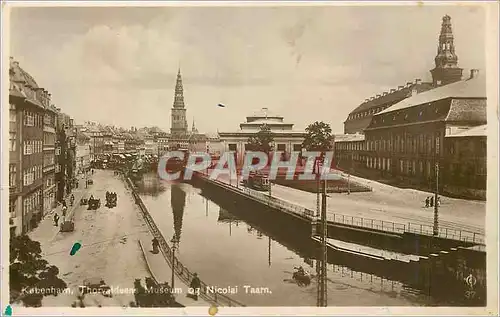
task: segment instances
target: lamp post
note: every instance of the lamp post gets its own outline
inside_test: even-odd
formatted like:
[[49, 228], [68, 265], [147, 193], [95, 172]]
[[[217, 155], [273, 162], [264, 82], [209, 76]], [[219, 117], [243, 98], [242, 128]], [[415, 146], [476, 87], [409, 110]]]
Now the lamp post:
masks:
[[177, 243], [179, 242], [175, 234], [171, 241], [172, 245], [172, 249], [171, 266], [172, 271], [171, 278], [171, 285], [172, 289], [174, 289], [175, 277], [175, 252], [177, 248]]
[[436, 182], [434, 198], [434, 215], [433, 232], [433, 236], [438, 236], [439, 234], [438, 210], [438, 203], [439, 195], [438, 197], [439, 187], [439, 166], [440, 148], [439, 135], [436, 139], [436, 149], [435, 170], [435, 182]]

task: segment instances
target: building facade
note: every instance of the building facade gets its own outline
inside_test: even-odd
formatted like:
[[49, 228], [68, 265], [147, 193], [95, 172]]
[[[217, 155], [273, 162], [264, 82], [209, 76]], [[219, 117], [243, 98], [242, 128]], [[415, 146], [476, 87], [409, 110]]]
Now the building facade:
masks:
[[58, 166], [56, 170], [56, 182], [58, 187], [57, 192], [57, 200], [62, 201], [65, 197], [67, 195], [71, 194], [76, 176], [75, 172], [76, 168], [76, 137], [77, 131], [73, 124], [73, 120], [66, 114], [59, 111], [58, 114], [56, 129], [57, 133], [56, 148], [56, 159], [58, 163]]
[[444, 160], [445, 170], [443, 190], [444, 193], [456, 194], [465, 197], [477, 198], [486, 200], [487, 166], [487, 126], [484, 125], [464, 130], [458, 129], [454, 131], [450, 131], [445, 137], [445, 146], [444, 150], [446, 154]]
[[346, 134], [342, 135], [334, 135], [334, 160], [336, 168], [344, 171], [351, 172], [356, 169], [358, 170], [364, 167], [367, 159], [366, 153], [363, 153], [366, 151], [365, 142], [365, 135], [361, 134]]
[[[57, 136], [56, 132], [57, 110], [54, 106], [47, 103], [44, 118], [44, 135], [43, 150], [44, 160], [43, 167], [44, 189], [43, 193], [44, 215], [48, 214], [51, 209], [55, 207], [57, 201], [56, 168], [56, 140]], [[50, 98], [46, 101], [50, 102]]]
[[398, 89], [392, 89], [388, 92], [384, 92], [373, 97], [367, 99], [350, 113], [344, 123], [344, 133], [348, 134], [363, 133], [370, 123], [374, 115], [411, 96], [444, 85], [462, 80], [462, 69], [458, 67], [458, 58], [455, 52], [454, 39], [451, 23], [451, 18], [447, 15], [442, 18], [441, 30], [438, 40], [438, 50], [435, 59], [435, 67], [430, 71], [432, 76], [432, 82], [422, 82], [421, 79], [417, 79], [413, 82], [408, 82], [404, 85], [398, 86]]
[[263, 126], [269, 127], [273, 137], [273, 142], [272, 146], [274, 150], [287, 152], [296, 151], [301, 151], [306, 132], [293, 130], [293, 124], [284, 122], [284, 117], [270, 112], [268, 108], [262, 108], [261, 110], [251, 115], [246, 117], [246, 122], [240, 123], [240, 131], [230, 132], [219, 132], [219, 138], [223, 145], [223, 152], [234, 152], [237, 156], [237, 163], [242, 165], [243, 154], [245, 153], [249, 138], [256, 135], [260, 131]]
[[90, 169], [91, 157], [91, 147], [90, 142], [91, 138], [84, 133], [78, 132], [76, 142], [77, 142], [76, 149], [76, 173], [81, 174], [86, 173]]
[[43, 104], [47, 104], [48, 94], [44, 89], [39, 87], [33, 77], [21, 68], [18, 62], [10, 57], [9, 74], [10, 83], [9, 96], [9, 199], [10, 230], [11, 234], [19, 234], [26, 233], [37, 226], [43, 215], [43, 132], [45, 108]]

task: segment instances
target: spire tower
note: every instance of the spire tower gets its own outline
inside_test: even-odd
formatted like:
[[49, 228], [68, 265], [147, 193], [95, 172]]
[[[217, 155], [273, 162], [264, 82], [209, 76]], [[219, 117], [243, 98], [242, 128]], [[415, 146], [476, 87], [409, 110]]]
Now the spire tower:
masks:
[[445, 15], [442, 19], [441, 31], [439, 36], [438, 43], [437, 54], [435, 58], [435, 68], [430, 71], [432, 75], [434, 86], [441, 86], [461, 80], [463, 69], [458, 67], [458, 57], [455, 52], [454, 39], [451, 22], [451, 16]]
[[171, 110], [171, 134], [179, 136], [180, 135], [186, 135], [188, 131], [188, 126], [186, 118], [186, 112], [183, 93], [183, 86], [181, 72], [180, 67], [179, 67], [177, 75], [174, 97], [174, 101], [173, 106]]

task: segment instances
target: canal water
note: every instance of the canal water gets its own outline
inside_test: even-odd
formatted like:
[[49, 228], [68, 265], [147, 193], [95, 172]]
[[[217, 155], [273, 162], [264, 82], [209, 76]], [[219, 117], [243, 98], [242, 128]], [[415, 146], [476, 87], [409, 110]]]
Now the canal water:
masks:
[[[317, 280], [313, 277], [311, 284], [307, 286], [300, 286], [291, 279], [295, 267], [301, 266], [316, 276], [314, 255], [310, 252], [311, 244], [307, 239], [296, 239], [282, 236], [278, 229], [266, 230], [266, 219], [241, 216], [241, 206], [227, 207], [227, 203], [219, 199], [218, 203], [200, 189], [184, 183], [173, 184], [158, 179], [155, 174], [146, 174], [137, 184], [143, 201], [165, 238], [170, 241], [174, 236], [180, 241], [176, 256], [192, 272], [197, 272], [203, 282], [211, 286], [218, 287], [229, 296], [249, 306], [316, 306], [317, 290]], [[328, 306], [413, 306], [436, 305], [435, 301], [415, 290], [409, 288], [397, 281], [391, 281], [369, 273], [351, 270], [349, 265], [328, 263]]]

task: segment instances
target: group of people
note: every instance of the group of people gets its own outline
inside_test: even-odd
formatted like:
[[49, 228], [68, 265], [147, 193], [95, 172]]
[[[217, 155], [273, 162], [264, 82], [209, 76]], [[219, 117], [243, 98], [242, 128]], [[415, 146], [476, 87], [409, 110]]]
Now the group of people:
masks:
[[[66, 201], [63, 199], [61, 203], [62, 207], [61, 209], [62, 213], [63, 222], [64, 222], [66, 217], [68, 207], [67, 209], [67, 206]], [[60, 217], [57, 212], [56, 212], [53, 219], [54, 221], [54, 226], [58, 226]], [[73, 193], [70, 198], [70, 204], [72, 205], [75, 199]]]
[[429, 196], [431, 197], [426, 197], [425, 202], [425, 206], [426, 208], [430, 207], [434, 207], [434, 202], [438, 206], [440, 206], [441, 203], [440, 198], [438, 195], [436, 202], [434, 200], [434, 196]]

